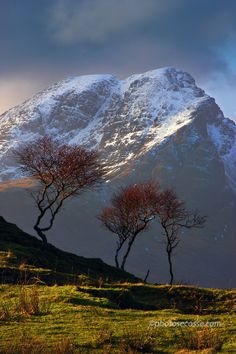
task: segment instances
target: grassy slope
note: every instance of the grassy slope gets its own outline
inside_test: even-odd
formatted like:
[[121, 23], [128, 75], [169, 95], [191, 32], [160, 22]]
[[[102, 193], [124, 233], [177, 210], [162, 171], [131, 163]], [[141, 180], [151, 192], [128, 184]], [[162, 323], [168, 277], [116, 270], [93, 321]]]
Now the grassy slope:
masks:
[[[186, 328], [157, 327], [151, 330], [150, 325], [151, 321], [221, 321], [220, 338], [223, 342], [222, 353], [236, 353], [235, 320], [235, 314], [233, 314], [233, 303], [236, 297], [235, 292], [209, 289], [199, 289], [183, 286], [159, 286], [139, 284], [114, 285], [108, 288], [78, 287], [70, 285], [66, 286], [38, 286], [41, 302], [50, 304], [50, 306], [42, 306], [42, 313], [38, 315], [25, 315], [18, 310], [19, 294], [23, 291], [21, 286], [5, 285], [0, 286], [1, 304], [12, 313], [7, 320], [1, 321], [0, 332], [0, 350], [4, 351], [13, 338], [19, 338], [26, 333], [30, 337], [43, 339], [49, 347], [60, 341], [62, 337], [70, 339], [77, 347], [76, 352], [89, 353], [122, 353], [119, 346], [125, 336], [129, 333], [140, 338], [154, 337], [153, 353], [175, 353], [184, 348], [183, 337], [192, 329]], [[205, 298], [202, 302], [202, 309], [197, 309], [194, 293], [200, 295], [204, 294]], [[121, 290], [130, 293], [120, 301]], [[212, 336], [219, 330], [212, 329]], [[32, 285], [23, 288], [32, 289]], [[44, 313], [44, 307], [49, 311]], [[142, 302], [143, 309], [139, 306]], [[117, 290], [117, 296], [113, 295]], [[132, 297], [133, 302], [129, 303]], [[210, 301], [205, 301], [207, 297]], [[144, 307], [148, 308], [154, 307], [148, 310]]]
[[[88, 259], [80, 257], [61, 251], [50, 245], [47, 250], [42, 250], [40, 241], [24, 233], [14, 225], [7, 223], [0, 217], [0, 266], [2, 282], [16, 280], [22, 284], [0, 284], [0, 353], [23, 353], [12, 350], [7, 352], [8, 348], [15, 342], [18, 347], [24, 343], [34, 341], [33, 347], [37, 346], [37, 341], [43, 341], [45, 347], [51, 348], [62, 339], [68, 338], [75, 346], [75, 353], [135, 353], [146, 352], [136, 349], [128, 351], [124, 343], [135, 343], [136, 347], [141, 344], [152, 343], [149, 352], [158, 353], [186, 353], [186, 337], [191, 333], [201, 342], [205, 343], [216, 336], [217, 341], [224, 343], [220, 352], [227, 353], [236, 353], [236, 319], [235, 314], [236, 292], [228, 290], [206, 289], [177, 285], [172, 287], [165, 285], [153, 285], [140, 283], [130, 274], [121, 272], [97, 259]], [[150, 328], [150, 322], [161, 321], [221, 321], [221, 328], [199, 329], [164, 327]], [[39, 312], [34, 314], [25, 312], [22, 299], [29, 303], [37, 304], [39, 298]], [[57, 283], [62, 285], [24, 285], [34, 276], [38, 276], [45, 282], [51, 284]], [[53, 349], [51, 353], [70, 353], [68, 349], [58, 352]], [[100, 288], [98, 278], [102, 275], [104, 280]], [[25, 353], [40, 353], [29, 348]], [[76, 277], [77, 273], [83, 274], [88, 276]], [[200, 351], [196, 353], [209, 353], [213, 351]], [[77, 285], [65, 285], [74, 281]], [[48, 350], [39, 352], [49, 354]], [[109, 283], [105, 280], [109, 277]]]
[[20, 282], [22, 278], [29, 280], [30, 278], [37, 277], [48, 284], [54, 284], [75, 283], [78, 274], [83, 274], [95, 279], [97, 279], [102, 276], [104, 280], [108, 278], [111, 281], [137, 281], [137, 278], [130, 274], [108, 265], [100, 259], [92, 259], [79, 256], [61, 250], [49, 244], [46, 249], [42, 249], [42, 242], [36, 238], [25, 233], [15, 225], [7, 222], [0, 216], [0, 275], [3, 282]]

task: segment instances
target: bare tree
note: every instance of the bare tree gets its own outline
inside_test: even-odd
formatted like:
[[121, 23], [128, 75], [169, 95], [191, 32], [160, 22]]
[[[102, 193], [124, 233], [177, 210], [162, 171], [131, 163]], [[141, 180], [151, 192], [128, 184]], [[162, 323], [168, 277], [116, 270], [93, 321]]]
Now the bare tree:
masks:
[[[25, 175], [34, 179], [37, 183], [37, 189], [32, 194], [39, 212], [34, 228], [38, 235], [46, 246], [47, 240], [45, 233], [52, 228], [56, 216], [60, 210], [63, 204], [68, 198], [76, 196], [86, 188], [90, 188], [101, 180], [104, 171], [99, 162], [97, 151], [88, 151], [84, 146], [61, 144], [59, 141], [47, 136], [26, 144], [19, 148], [15, 153], [17, 159], [21, 166], [21, 170]], [[46, 227], [41, 225], [47, 223]]]
[[121, 249], [124, 244], [128, 238], [129, 236], [129, 228], [128, 217], [123, 218], [125, 217], [119, 209], [112, 207], [108, 208], [104, 208], [100, 215], [99, 214], [98, 218], [104, 225], [107, 229], [118, 236], [117, 245], [115, 253], [115, 264], [118, 269], [119, 267], [119, 263], [118, 256]]
[[[127, 259], [137, 235], [148, 228], [147, 227], [150, 222], [155, 216], [155, 210], [158, 199], [159, 185], [153, 182], [145, 182], [143, 183], [135, 184], [121, 189], [116, 193], [112, 199], [112, 207], [106, 208], [102, 211], [98, 218], [107, 229], [118, 236], [117, 246], [115, 254], [115, 263], [117, 267], [124, 269]], [[127, 242], [127, 246], [120, 266], [118, 256], [122, 248]]]
[[166, 240], [166, 250], [168, 258], [170, 278], [170, 284], [172, 285], [174, 280], [173, 267], [172, 261], [173, 251], [178, 245], [180, 241], [179, 234], [181, 228], [199, 228], [203, 227], [207, 217], [199, 215], [197, 212], [192, 213], [185, 208], [185, 203], [178, 198], [173, 190], [167, 189], [160, 194], [159, 204], [157, 206], [157, 216], [159, 217], [161, 225], [163, 229]]

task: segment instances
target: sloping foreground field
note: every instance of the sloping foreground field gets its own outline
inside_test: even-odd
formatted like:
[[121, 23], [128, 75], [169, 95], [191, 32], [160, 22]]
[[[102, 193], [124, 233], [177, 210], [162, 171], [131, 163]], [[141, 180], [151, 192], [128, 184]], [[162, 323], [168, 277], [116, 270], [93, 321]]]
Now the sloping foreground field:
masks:
[[62, 251], [50, 244], [44, 249], [40, 240], [25, 233], [15, 225], [8, 223], [0, 216], [0, 354], [33, 354], [122, 353], [236, 353], [236, 290], [206, 289], [183, 285], [156, 285], [146, 284], [132, 275], [110, 266], [98, 259], [86, 258]]
[[0, 286], [0, 354], [57, 353], [158, 353], [236, 353], [236, 319], [235, 312], [236, 292], [227, 290], [204, 289], [181, 285], [171, 287], [164, 285], [151, 285], [140, 283], [134, 284], [128, 283], [108, 285], [100, 283], [92, 284], [87, 277], [80, 278], [81, 285], [48, 286], [40, 284], [28, 285], [14, 285], [4, 284]]

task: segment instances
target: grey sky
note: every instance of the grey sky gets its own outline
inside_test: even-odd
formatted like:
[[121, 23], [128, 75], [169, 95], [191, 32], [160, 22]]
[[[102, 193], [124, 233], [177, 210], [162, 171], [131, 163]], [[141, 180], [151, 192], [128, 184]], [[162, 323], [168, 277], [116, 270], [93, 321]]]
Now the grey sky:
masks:
[[54, 82], [68, 76], [93, 73], [112, 73], [122, 78], [136, 72], [141, 72], [163, 66], [175, 66], [191, 73], [201, 87], [214, 96], [226, 115], [236, 120], [235, 90], [236, 78], [236, 0], [67, 0], [0, 0], [0, 108], [1, 112], [29, 97], [34, 93]]

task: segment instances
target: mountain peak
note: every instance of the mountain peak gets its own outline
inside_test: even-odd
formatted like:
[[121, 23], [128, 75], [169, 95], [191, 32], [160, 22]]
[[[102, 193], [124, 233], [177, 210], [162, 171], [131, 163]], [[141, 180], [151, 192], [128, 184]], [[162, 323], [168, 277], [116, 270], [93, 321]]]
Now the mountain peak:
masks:
[[[123, 167], [135, 159], [137, 160], [149, 151], [154, 151], [185, 126], [189, 125], [200, 116], [199, 111], [208, 109], [208, 114], [204, 116], [205, 122], [219, 124], [219, 118], [224, 125], [223, 115], [214, 101], [201, 89], [196, 86], [195, 81], [191, 75], [173, 67], [166, 67], [139, 74], [134, 74], [123, 80], [118, 80], [115, 76], [106, 74], [77, 76], [63, 80], [53, 85], [22, 104], [12, 109], [1, 116], [1, 143], [0, 148], [2, 155], [1, 161], [3, 178], [16, 177], [15, 163], [10, 152], [23, 141], [31, 140], [45, 134], [49, 134], [69, 143], [83, 143], [89, 148], [97, 148], [101, 151], [109, 166], [110, 174], [119, 173]], [[218, 151], [219, 143], [215, 140], [216, 133], [213, 127], [208, 128], [209, 137], [213, 140]], [[223, 139], [229, 141], [226, 127]], [[231, 131], [235, 129], [231, 127]]]
[[143, 73], [131, 75], [131, 76], [127, 78], [129, 79], [133, 77], [144, 77], [157, 78], [161, 79], [161, 78], [170, 76], [175, 77], [180, 80], [184, 78], [185, 78], [195, 83], [195, 82], [192, 76], [188, 73], [180, 69], [174, 67], [168, 66], [167, 67], [163, 67], [155, 69], [149, 70]]

